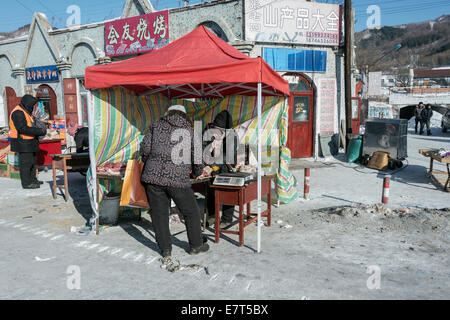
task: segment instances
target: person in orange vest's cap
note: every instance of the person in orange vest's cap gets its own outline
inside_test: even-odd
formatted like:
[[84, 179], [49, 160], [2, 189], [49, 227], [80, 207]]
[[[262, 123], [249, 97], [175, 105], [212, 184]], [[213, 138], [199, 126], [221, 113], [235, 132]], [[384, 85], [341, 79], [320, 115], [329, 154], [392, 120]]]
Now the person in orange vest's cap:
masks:
[[15, 107], [11, 113], [9, 121], [11, 144], [11, 151], [19, 153], [19, 163], [21, 182], [23, 189], [38, 189], [43, 182], [37, 180], [36, 173], [36, 153], [39, 149], [39, 142], [38, 137], [46, 135], [47, 129], [36, 125], [36, 120], [32, 114], [35, 105], [38, 101], [36, 98], [30, 95], [24, 95], [19, 105]]

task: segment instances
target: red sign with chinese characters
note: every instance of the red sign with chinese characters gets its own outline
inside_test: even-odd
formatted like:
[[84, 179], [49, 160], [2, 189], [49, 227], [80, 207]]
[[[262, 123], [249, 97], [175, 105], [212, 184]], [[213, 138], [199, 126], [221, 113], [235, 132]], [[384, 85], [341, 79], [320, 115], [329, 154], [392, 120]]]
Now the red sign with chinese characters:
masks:
[[133, 54], [146, 52], [154, 50], [164, 46], [169, 43], [169, 33], [168, 10], [167, 10], [134, 17], [105, 23], [105, 52], [107, 56], [116, 56]]

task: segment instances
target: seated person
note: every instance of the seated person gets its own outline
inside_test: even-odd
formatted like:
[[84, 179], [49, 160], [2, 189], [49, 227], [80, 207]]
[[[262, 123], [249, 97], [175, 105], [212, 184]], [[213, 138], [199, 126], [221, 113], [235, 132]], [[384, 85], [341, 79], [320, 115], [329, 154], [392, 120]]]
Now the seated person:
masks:
[[[234, 172], [237, 163], [238, 147], [238, 137], [232, 126], [232, 117], [228, 111], [224, 110], [217, 115], [212, 123], [209, 123], [204, 130], [203, 135], [203, 160], [205, 164], [213, 169], [212, 175], [223, 173]], [[207, 194], [207, 206], [208, 216], [207, 221], [209, 225], [214, 225], [215, 207], [214, 189], [208, 187]], [[234, 210], [234, 206], [230, 205], [222, 205], [221, 228], [227, 226], [232, 223]]]
[[67, 133], [74, 138], [74, 139], [76, 146], [76, 153], [84, 153], [89, 151], [89, 132], [88, 127], [83, 127], [74, 122], [70, 122], [68, 128]]

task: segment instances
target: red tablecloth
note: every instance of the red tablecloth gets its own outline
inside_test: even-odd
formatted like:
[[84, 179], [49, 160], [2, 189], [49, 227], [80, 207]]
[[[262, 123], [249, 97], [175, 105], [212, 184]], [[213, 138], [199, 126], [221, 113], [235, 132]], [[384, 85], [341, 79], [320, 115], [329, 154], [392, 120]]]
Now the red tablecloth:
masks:
[[37, 152], [37, 165], [40, 166], [44, 166], [51, 165], [52, 163], [52, 159], [49, 155], [56, 154], [61, 154], [61, 143], [62, 139], [54, 139], [52, 140], [41, 140], [39, 145], [40, 149], [41, 150]]
[[[39, 145], [40, 149], [37, 153], [37, 166], [44, 166], [52, 164], [52, 160], [49, 155], [54, 154], [61, 154], [61, 143], [62, 139], [53, 139], [51, 140], [41, 140]], [[0, 139], [0, 149], [7, 147], [11, 142], [7, 140]]]

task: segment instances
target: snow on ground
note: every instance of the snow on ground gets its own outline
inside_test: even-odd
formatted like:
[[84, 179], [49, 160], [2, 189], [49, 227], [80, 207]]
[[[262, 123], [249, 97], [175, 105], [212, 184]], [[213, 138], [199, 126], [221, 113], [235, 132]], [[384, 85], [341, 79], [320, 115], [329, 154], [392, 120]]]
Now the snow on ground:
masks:
[[[209, 252], [196, 256], [189, 256], [185, 225], [173, 219], [170, 226], [173, 237], [173, 259], [185, 266], [194, 265], [200, 268], [185, 267], [170, 273], [158, 260], [159, 256], [150, 219], [146, 213], [141, 222], [134, 218], [122, 218], [118, 226], [106, 228], [98, 235], [81, 236], [69, 231], [72, 226], [82, 227], [89, 218], [89, 205], [84, 177], [75, 173], [69, 176], [70, 199], [67, 203], [60, 195], [54, 200], [51, 193], [51, 172], [41, 172], [40, 178], [48, 183], [38, 190], [21, 190], [19, 181], [0, 178], [1, 199], [0, 218], [0, 269], [9, 271], [0, 275], [0, 298], [43, 299], [296, 299], [450, 299], [449, 219], [450, 195], [433, 185], [427, 176], [429, 160], [418, 153], [418, 148], [438, 148], [450, 146], [450, 133], [444, 134], [435, 126], [431, 136], [415, 135], [410, 128], [408, 139], [408, 157], [402, 170], [392, 173], [389, 204], [381, 207], [383, 173], [354, 164], [346, 164], [344, 155], [322, 161], [306, 160], [294, 160], [291, 165], [299, 182], [297, 188], [301, 197], [303, 190], [303, 165], [311, 164], [311, 201], [299, 199], [291, 203], [272, 207], [272, 227], [262, 226], [261, 254], [254, 253], [257, 246], [257, 224], [249, 225], [245, 230], [245, 245], [239, 248], [236, 235], [223, 235], [219, 243], [214, 243], [213, 230], [209, 228], [205, 231], [211, 247]], [[73, 264], [81, 266], [83, 282], [81, 290], [67, 290], [66, 285], [66, 268]], [[380, 270], [380, 289], [372, 289], [368, 284], [371, 270]], [[46, 262], [34, 262], [36, 257], [53, 259]], [[435, 168], [445, 170], [444, 166], [435, 163]]]
[[[308, 210], [324, 206], [351, 204], [373, 204], [381, 202], [382, 190], [382, 185], [384, 174], [393, 172], [382, 172], [357, 164], [345, 163], [345, 154], [341, 154], [336, 158], [331, 158], [326, 162], [322, 162], [323, 168], [311, 170], [310, 186], [311, 200], [306, 202], [299, 200], [304, 208]], [[418, 153], [418, 149], [431, 148], [450, 148], [450, 133], [445, 133], [435, 124], [439, 122], [439, 116], [435, 115], [433, 122], [435, 126], [431, 128], [432, 136], [416, 135], [413, 128], [408, 129], [408, 156], [404, 163], [404, 167], [392, 174], [390, 189], [390, 205], [402, 207], [418, 206], [428, 208], [444, 208], [450, 206], [450, 195], [440, 190], [432, 184], [427, 176], [429, 165], [429, 159]], [[303, 181], [303, 172], [299, 169], [295, 174], [299, 183], [298, 190], [302, 195]], [[434, 161], [434, 169], [446, 171], [445, 165]], [[296, 160], [292, 160], [291, 166], [295, 166]]]

